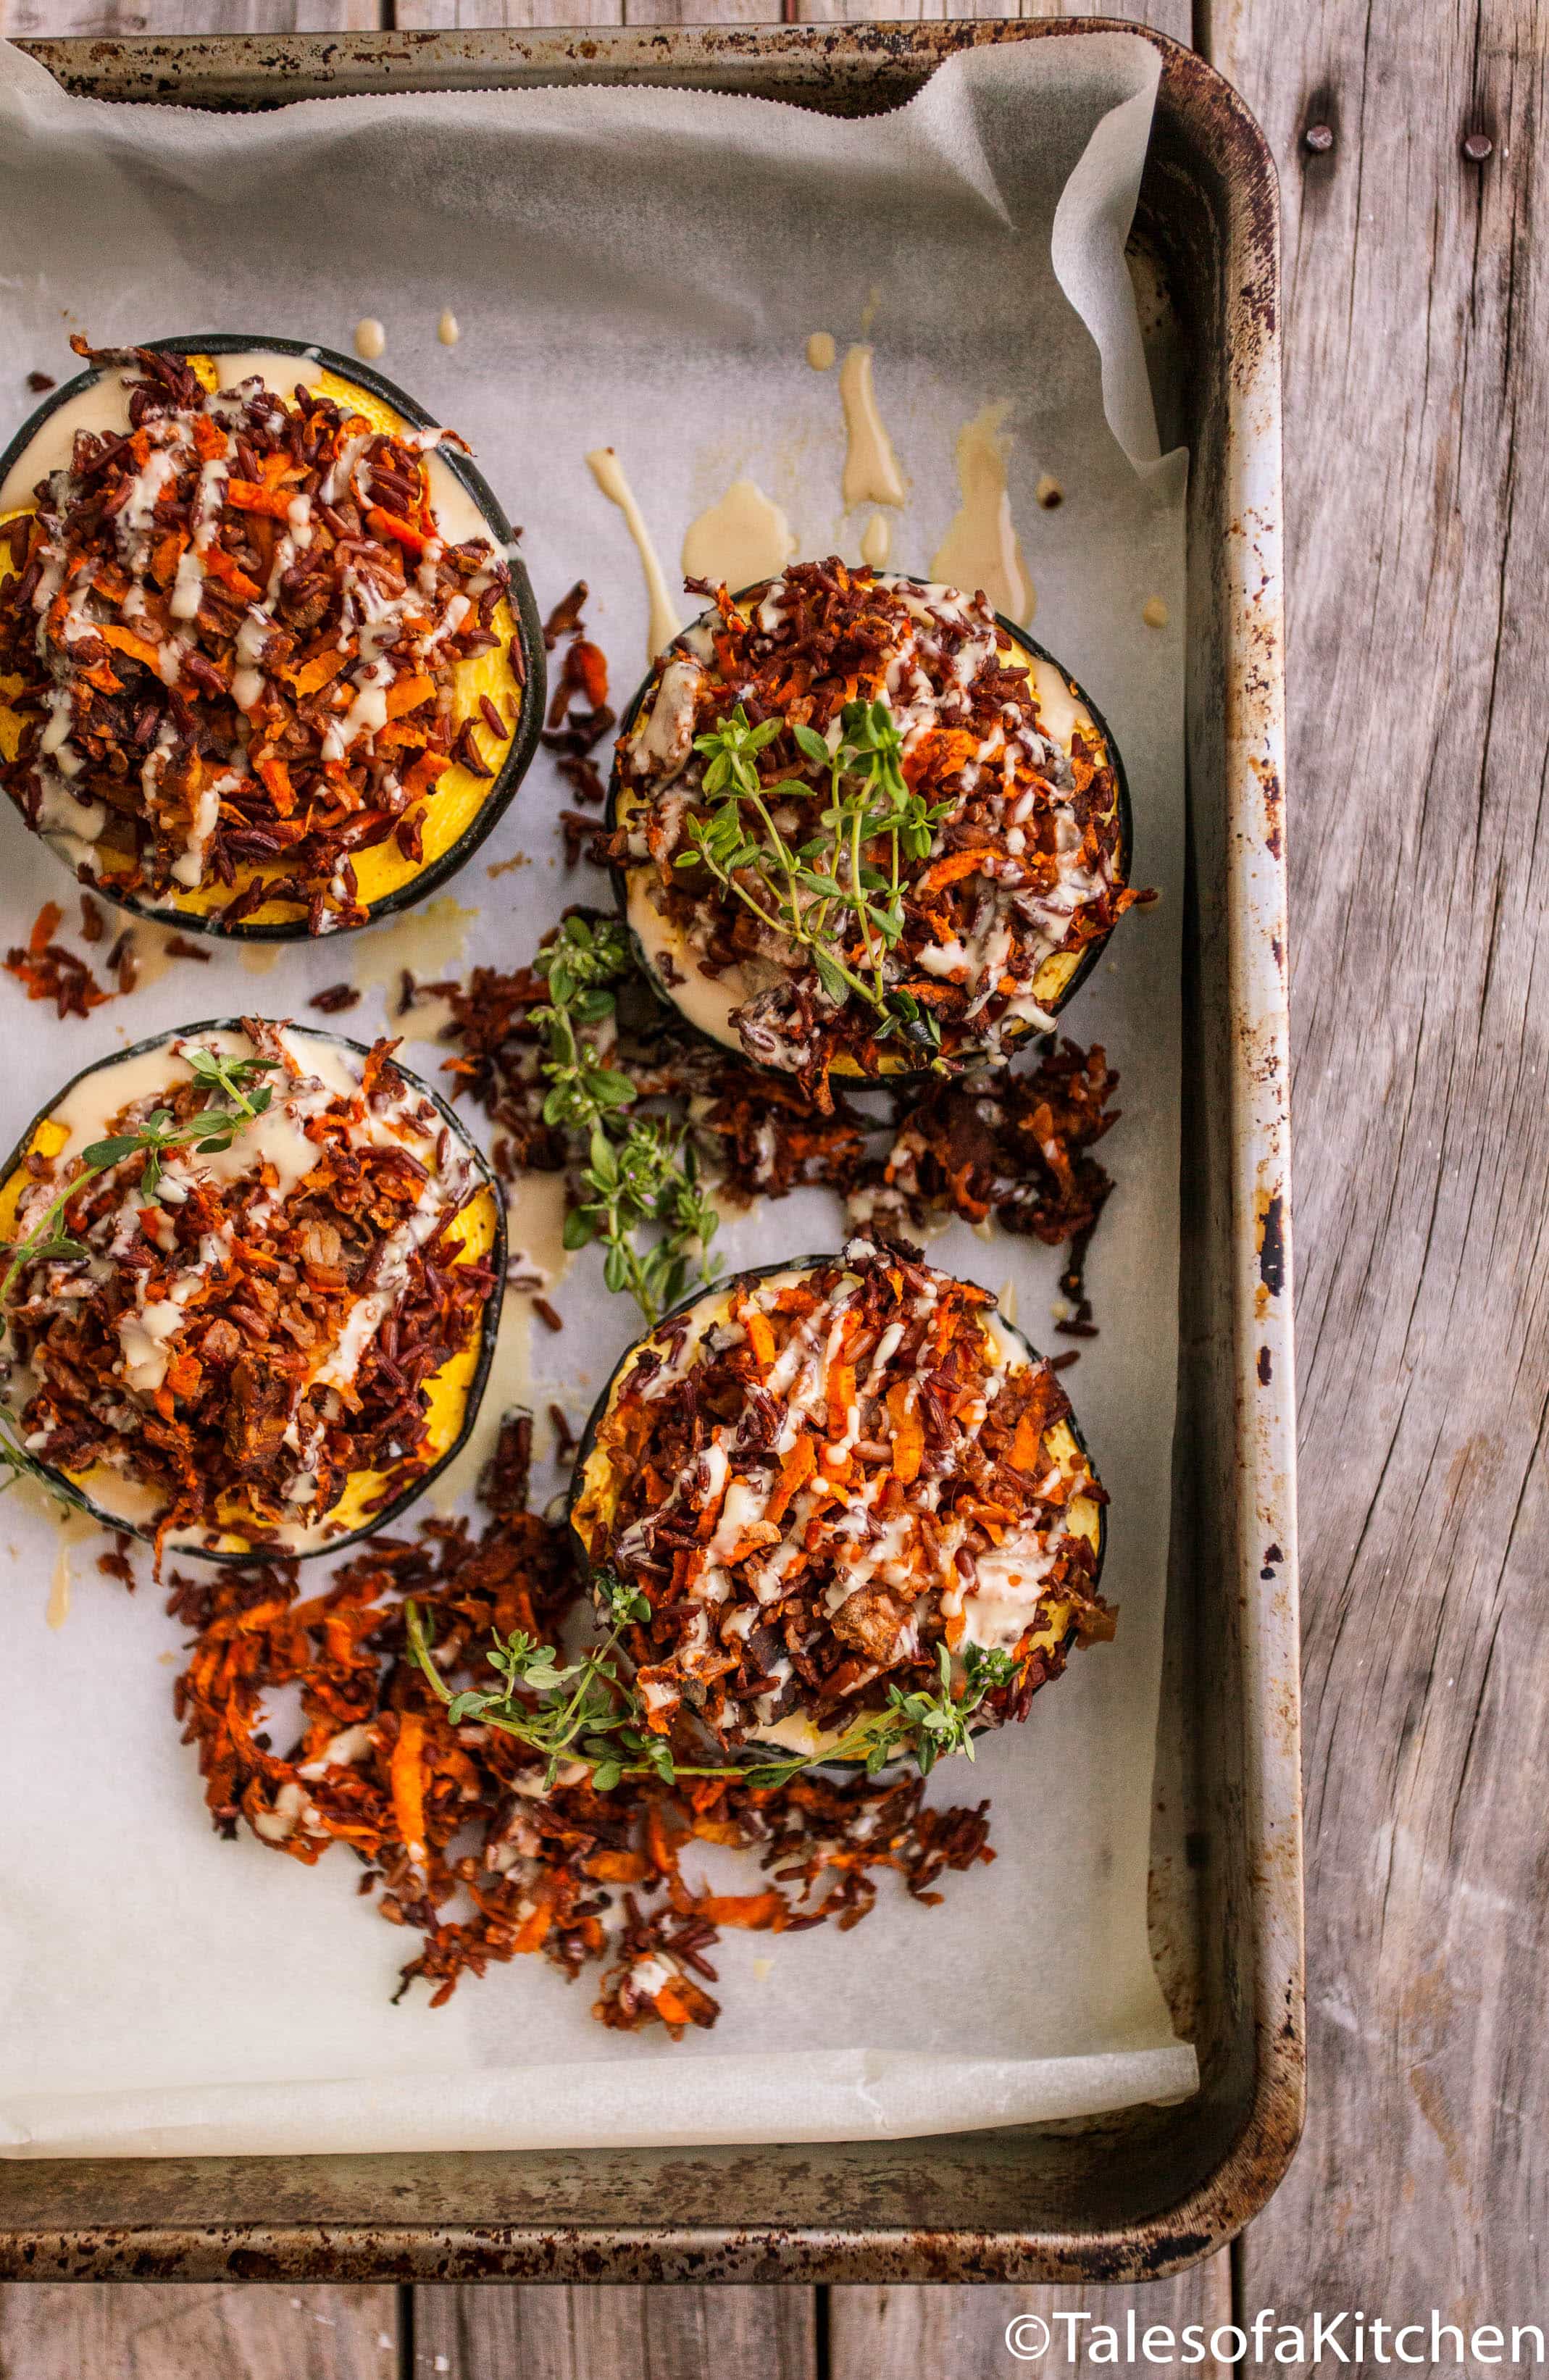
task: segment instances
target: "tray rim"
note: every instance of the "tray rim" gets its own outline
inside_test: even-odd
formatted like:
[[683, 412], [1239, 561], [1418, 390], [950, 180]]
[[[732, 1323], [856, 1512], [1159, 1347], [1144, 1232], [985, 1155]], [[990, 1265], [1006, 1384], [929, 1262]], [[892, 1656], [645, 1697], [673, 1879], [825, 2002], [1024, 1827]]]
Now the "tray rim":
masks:
[[[1230, 1134], [1233, 1372], [1238, 1416], [1235, 1485], [1242, 1548], [1271, 1542], [1283, 1558], [1255, 1593], [1243, 1577], [1241, 1671], [1251, 1725], [1245, 1731], [1246, 1836], [1253, 1852], [1246, 1931], [1253, 1956], [1254, 2082], [1238, 2137], [1204, 2180], [1141, 2227], [991, 2229], [716, 2224], [248, 2221], [219, 2224], [84, 2220], [62, 2228], [0, 2222], [0, 2277], [533, 2277], [541, 2279], [1140, 2279], [1177, 2271], [1231, 2240], [1272, 2195], [1294, 2152], [1305, 2111], [1299, 1689], [1288, 1099], [1289, 1065], [1283, 794], [1283, 650], [1280, 632], [1279, 241], [1277, 176], [1265, 136], [1235, 90], [1198, 55], [1152, 29], [1108, 17], [893, 23], [297, 35], [44, 37], [17, 43], [69, 88], [105, 99], [246, 106], [333, 92], [530, 83], [545, 63], [565, 79], [731, 80], [741, 68], [794, 84], [828, 63], [928, 69], [965, 47], [1112, 30], [1148, 41], [1161, 55], [1164, 91], [1213, 135], [1213, 161], [1244, 202], [1228, 215], [1227, 479], [1232, 524], [1222, 578], [1234, 662], [1225, 690], [1228, 974], [1235, 1034]], [[104, 2177], [121, 2161], [54, 2161]], [[19, 2181], [30, 2160], [0, 2168]]]

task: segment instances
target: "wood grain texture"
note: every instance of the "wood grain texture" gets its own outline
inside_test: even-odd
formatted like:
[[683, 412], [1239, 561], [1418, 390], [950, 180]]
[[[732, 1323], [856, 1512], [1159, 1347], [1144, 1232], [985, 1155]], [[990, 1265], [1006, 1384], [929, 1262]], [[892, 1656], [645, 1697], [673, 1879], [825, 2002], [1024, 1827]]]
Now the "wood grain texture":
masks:
[[[1188, 2367], [1203, 2380], [1227, 2380], [1227, 2369], [1207, 2353], [1210, 2335], [1232, 2318], [1229, 2253], [1223, 2252], [1173, 2279], [1131, 2289], [985, 2287], [835, 2288], [829, 2292], [829, 2373], [831, 2380], [1007, 2380], [1013, 2372], [1046, 2380], [1071, 2372], [1117, 2367], [1133, 2375], [1178, 2372], [1180, 2347], [1157, 2337], [1146, 2350], [1146, 2327], [1162, 2325], [1177, 2342], [1187, 2325], [1201, 2326], [1206, 2358]], [[1098, 2325], [1117, 2330], [1121, 2352], [1115, 2360], [1108, 2340], [1094, 2335]], [[1131, 2310], [1135, 2317], [1137, 2354], [1130, 2359], [1125, 2324]], [[1092, 2325], [1060, 2323], [1059, 2315], [1090, 2313]], [[1049, 2344], [1037, 2353], [1047, 2327]], [[1007, 2342], [1015, 2324], [1015, 2350]]]
[[817, 2380], [816, 2291], [804, 2288], [582, 2288], [535, 2286], [421, 2288], [416, 2293], [413, 2369], [402, 2380]]
[[394, 18], [397, 29], [405, 30], [478, 30], [492, 29], [528, 30], [551, 26], [619, 26], [625, 21], [623, 0], [398, 0]]
[[[397, 0], [394, 21], [400, 30], [478, 30], [490, 27], [529, 28], [536, 25], [721, 23], [757, 24], [779, 20], [802, 23], [931, 19], [963, 16], [1024, 18], [1093, 13], [1058, 0], [983, 0], [972, 10], [952, 6], [950, 0], [793, 0], [782, 10], [781, 0]], [[1188, 42], [1191, 25], [1191, 0], [1136, 0], [1119, 13]]]
[[399, 2350], [396, 2293], [391, 2289], [104, 2285], [80, 2287], [18, 2284], [0, 2288], [0, 2380], [398, 2380]]
[[[1549, 1744], [1549, 1497], [1542, 1457], [1549, 1411], [1545, 987], [1539, 975], [1549, 854], [1543, 836], [1549, 495], [1540, 460], [1549, 433], [1549, 282], [1531, 237], [1549, 203], [1543, 128], [1549, 20], [1534, 0], [1214, 0], [1214, 56], [1265, 122], [1280, 165], [1285, 212], [1291, 700], [1289, 781], [1309, 1890], [1311, 2126], [1289, 2180], [1244, 2243], [1241, 2277], [1248, 2309], [1367, 2306], [1403, 2320], [1432, 2307], [1500, 2325], [1543, 2318], [1548, 2067], [1543, 2053], [1546, 1897], [1541, 1779]], [[1470, 128], [1495, 141], [1482, 166], [1459, 153]], [[1336, 136], [1322, 156], [1301, 140], [1310, 122]]]
[[382, 20], [378, 0], [189, 0], [183, 6], [176, 0], [0, 0], [0, 35], [9, 38], [90, 36], [115, 37], [149, 33], [269, 33], [377, 30]]

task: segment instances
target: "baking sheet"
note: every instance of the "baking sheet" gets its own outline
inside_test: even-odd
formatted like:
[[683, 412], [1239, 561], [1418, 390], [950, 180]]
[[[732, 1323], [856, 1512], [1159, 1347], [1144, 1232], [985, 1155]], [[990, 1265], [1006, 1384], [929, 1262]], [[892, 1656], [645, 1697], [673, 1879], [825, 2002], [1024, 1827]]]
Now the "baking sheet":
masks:
[[[283, 333], [345, 347], [361, 314], [387, 325], [385, 370], [470, 439], [524, 540], [542, 607], [581, 574], [621, 692], [644, 662], [646, 603], [634, 550], [584, 465], [588, 447], [615, 445], [671, 567], [686, 524], [745, 474], [786, 509], [801, 552], [856, 552], [868, 510], [841, 517], [838, 375], [808, 370], [807, 334], [871, 340], [879, 400], [909, 485], [892, 558], [926, 569], [958, 506], [955, 437], [986, 405], [1006, 404], [1011, 510], [1040, 599], [1034, 630], [1083, 677], [1123, 747], [1135, 797], [1136, 870], [1164, 899], [1123, 927], [1069, 1020], [1121, 1069], [1124, 1119], [1107, 1145], [1118, 1179], [1090, 1272], [1103, 1330], [1068, 1381], [1114, 1503], [1106, 1590], [1122, 1608], [1116, 1643], [1079, 1658], [1023, 1728], [937, 1773], [935, 1799], [993, 1797], [997, 1864], [955, 1879], [937, 1913], [888, 1895], [859, 1931], [721, 1942], [721, 2023], [680, 2044], [603, 2033], [554, 1969], [529, 1960], [466, 1983], [445, 2010], [387, 2004], [406, 1937], [378, 1921], [337, 1851], [316, 1872], [209, 1832], [191, 1755], [177, 1746], [168, 1705], [179, 1639], [148, 1585], [132, 1599], [93, 1572], [89, 1538], [73, 1547], [74, 1609], [57, 1629], [58, 1532], [30, 1489], [0, 1507], [0, 2143], [11, 2154], [444, 2148], [895, 2136], [1092, 2112], [1192, 2089], [1193, 2052], [1175, 2041], [1146, 1949], [1145, 1899], [1175, 1383], [1183, 596], [1182, 456], [1158, 457], [1122, 251], [1158, 69], [1146, 43], [1104, 32], [952, 60], [906, 110], [857, 124], [708, 94], [575, 91], [309, 103], [245, 118], [71, 101], [19, 53], [0, 50], [0, 211], [14, 229], [0, 285], [14, 427], [31, 364], [63, 373], [69, 329], [105, 341], [204, 328]], [[403, 964], [428, 977], [481, 958], [516, 964], [563, 904], [601, 881], [561, 870], [553, 813], [568, 797], [542, 761], [453, 892], [405, 923], [320, 947], [174, 966], [129, 1001], [60, 1027], [13, 990], [7, 1099], [17, 1125], [86, 1057], [158, 1027], [247, 1006], [284, 1014], [345, 974], [368, 988], [348, 1028], [371, 1030]], [[586, 1257], [554, 1293], [567, 1330], [531, 1348], [532, 1392], [581, 1416], [633, 1326]], [[1057, 1291], [1058, 1254], [952, 1228], [932, 1257], [1015, 1296], [1035, 1340]], [[806, 1192], [726, 1232], [728, 1263], [835, 1242], [842, 1226], [825, 1194]], [[6, 917], [16, 935], [63, 880], [55, 863], [6, 819]], [[1045, 473], [1066, 490], [1057, 512], [1034, 498]], [[443, 308], [464, 326], [454, 349], [435, 338]]]

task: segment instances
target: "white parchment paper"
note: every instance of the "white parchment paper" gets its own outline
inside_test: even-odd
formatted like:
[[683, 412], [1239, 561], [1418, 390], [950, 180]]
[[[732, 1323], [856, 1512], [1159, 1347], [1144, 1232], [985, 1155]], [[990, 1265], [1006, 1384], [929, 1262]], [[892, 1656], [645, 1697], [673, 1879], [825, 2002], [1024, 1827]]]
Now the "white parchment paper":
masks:
[[[313, 1870], [212, 1831], [170, 1709], [179, 1637], [148, 1583], [129, 1598], [26, 1488], [0, 1505], [0, 2146], [8, 2154], [375, 2150], [895, 2136], [1091, 2113], [1194, 2088], [1194, 2053], [1176, 2041], [1147, 1950], [1146, 1890], [1174, 1415], [1182, 768], [1183, 456], [1159, 458], [1123, 248], [1149, 126], [1156, 54], [1123, 33], [1099, 33], [963, 55], [896, 115], [850, 123], [753, 100], [644, 91], [563, 91], [309, 103], [241, 117], [71, 101], [20, 53], [0, 47], [0, 437], [23, 418], [28, 368], [67, 374], [70, 330], [102, 343], [203, 329], [299, 336], [345, 350], [362, 315], [387, 326], [383, 369], [471, 441], [523, 540], [542, 608], [580, 575], [622, 694], [645, 663], [646, 597], [633, 548], [584, 465], [588, 447], [616, 447], [671, 571], [688, 521], [746, 475], [786, 509], [801, 553], [857, 552], [866, 514], [841, 515], [839, 376], [808, 369], [807, 334], [871, 340], [878, 400], [909, 485], [892, 560], [925, 570], [958, 505], [956, 434], [988, 404], [1006, 406], [1011, 511], [1039, 596], [1035, 632], [1079, 674], [1117, 734], [1133, 784], [1137, 879], [1161, 888], [1160, 906], [1127, 919], [1068, 1022], [1121, 1069], [1123, 1119], [1105, 1149], [1118, 1179], [1090, 1272], [1102, 1330], [1068, 1380], [1113, 1503], [1106, 1589], [1122, 1611], [1116, 1643], [1079, 1657], [1023, 1727], [937, 1772], [936, 1799], [992, 1797], [997, 1864], [948, 1880], [948, 1907], [932, 1912], [888, 1891], [859, 1931], [722, 1941], [720, 2026], [678, 2045], [604, 2032], [588, 2018], [589, 1991], [533, 1959], [466, 1981], [448, 2009], [388, 1999], [412, 1938], [381, 1923], [342, 1851]], [[64, 1026], [1, 979], [6, 1142], [65, 1076], [119, 1040], [236, 1009], [287, 1014], [345, 974], [367, 989], [344, 1026], [362, 1038], [383, 1027], [396, 971], [521, 961], [568, 898], [602, 896], [599, 879], [562, 872], [554, 811], [571, 797], [541, 759], [492, 840], [429, 916], [263, 963], [227, 953]], [[581, 1418], [633, 1327], [585, 1257], [554, 1293], [567, 1328], [532, 1347], [534, 1394]], [[954, 1226], [932, 1258], [1016, 1296], [1022, 1324], [1047, 1342], [1058, 1255]], [[837, 1244], [836, 1203], [813, 1191], [738, 1222], [722, 1245], [732, 1263]], [[68, 880], [8, 812], [0, 821], [6, 940]], [[63, 1627], [45, 1624], [52, 1583], [74, 1560], [74, 1607]], [[1046, 472], [1066, 491], [1058, 511], [1034, 498]], [[454, 349], [435, 337], [447, 307], [465, 334]]]

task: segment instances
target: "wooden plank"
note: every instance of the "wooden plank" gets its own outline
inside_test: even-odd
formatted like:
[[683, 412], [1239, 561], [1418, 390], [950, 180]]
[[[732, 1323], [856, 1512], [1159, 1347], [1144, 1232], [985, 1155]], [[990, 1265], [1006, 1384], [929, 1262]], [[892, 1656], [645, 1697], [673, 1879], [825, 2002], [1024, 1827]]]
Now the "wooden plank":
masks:
[[[1187, 2369], [1207, 2380], [1228, 2380], [1228, 2366], [1209, 2353], [1211, 2335], [1232, 2319], [1229, 2252], [1225, 2252], [1172, 2279], [1136, 2289], [969, 2287], [834, 2288], [829, 2293], [829, 2380], [1002, 2380], [1018, 2372], [1044, 2380], [1076, 2370], [1117, 2368], [1131, 2374], [1175, 2373], [1181, 2367], [1184, 2328], [1196, 2325], [1204, 2335]], [[1131, 2359], [1126, 2325], [1133, 2315], [1136, 2352]], [[1171, 2333], [1145, 2346], [1147, 2328]], [[1118, 2354], [1101, 2330], [1117, 2331]], [[1091, 2323], [1067, 2319], [1085, 2314]]]
[[393, 21], [401, 30], [472, 30], [506, 28], [522, 30], [551, 26], [622, 25], [624, 21], [622, 0], [398, 0]]
[[357, 31], [378, 30], [383, 18], [377, 0], [0, 0], [0, 34], [9, 38], [203, 33]]
[[[961, 18], [1033, 18], [1093, 14], [1076, 0], [986, 0], [971, 9], [951, 5], [951, 0], [792, 0], [781, 9], [775, 0], [626, 0], [625, 19], [629, 24], [737, 22], [768, 23], [777, 15], [797, 23], [889, 21]], [[1119, 13], [1131, 20], [1147, 23], [1186, 42], [1191, 37], [1191, 0], [1133, 0]], [[456, 0], [407, 0], [412, 6], [454, 5]]]
[[[1404, 2321], [1431, 2307], [1499, 2325], [1542, 2319], [1542, 2144], [1549, 2120], [1543, 2022], [1546, 1921], [1541, 1779], [1549, 1741], [1549, 1502], [1543, 1452], [1549, 1415], [1549, 1245], [1541, 929], [1549, 878], [1543, 827], [1549, 496], [1540, 461], [1549, 432], [1549, 281], [1529, 262], [1549, 198], [1543, 16], [1525, 0], [1415, 8], [1410, 0], [1214, 0], [1213, 55], [1265, 120], [1279, 164], [1286, 225], [1291, 705], [1289, 787], [1308, 1803], [1311, 2125], [1292, 2174], [1242, 2249], [1246, 2307], [1368, 2307]], [[1472, 128], [1494, 141], [1482, 164], [1460, 153]], [[1320, 154], [1302, 139], [1313, 123], [1333, 134]]]
[[397, 2301], [393, 2289], [271, 2286], [36, 2285], [0, 2286], [0, 2374], [7, 2380], [210, 2380], [213, 2374], [224, 2380], [397, 2380], [399, 2366]]
[[814, 2380], [817, 2374], [816, 2292], [806, 2288], [474, 2286], [420, 2288], [416, 2291], [413, 2372], [403, 2380]]

